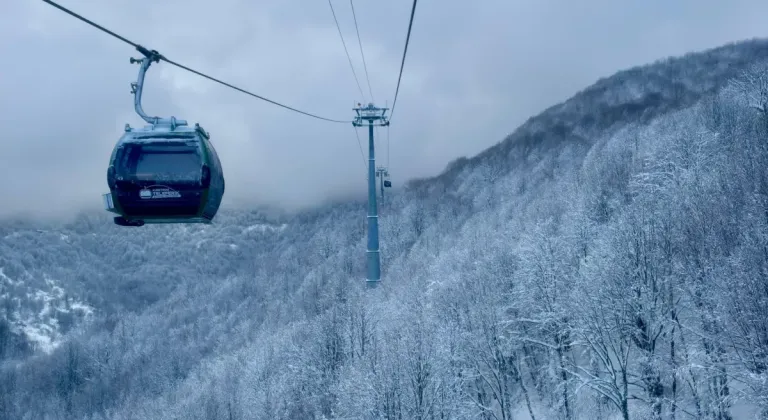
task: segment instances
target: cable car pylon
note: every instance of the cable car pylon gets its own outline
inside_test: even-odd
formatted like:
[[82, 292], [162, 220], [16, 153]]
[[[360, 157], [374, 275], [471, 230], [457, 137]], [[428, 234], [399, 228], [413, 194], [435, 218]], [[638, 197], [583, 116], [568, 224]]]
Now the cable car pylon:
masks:
[[368, 202], [367, 225], [367, 248], [366, 252], [367, 264], [367, 285], [373, 288], [377, 287], [381, 278], [378, 220], [378, 212], [376, 182], [376, 174], [374, 140], [374, 126], [389, 126], [389, 119], [385, 114], [389, 108], [379, 108], [370, 103], [363, 108], [358, 102], [358, 107], [353, 108], [357, 115], [352, 123], [356, 127], [368, 126], [369, 141], [368, 172]]

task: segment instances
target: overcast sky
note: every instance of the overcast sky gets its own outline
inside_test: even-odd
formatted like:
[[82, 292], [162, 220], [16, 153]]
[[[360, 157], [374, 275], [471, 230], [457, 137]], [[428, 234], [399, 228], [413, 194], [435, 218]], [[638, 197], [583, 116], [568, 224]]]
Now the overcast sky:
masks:
[[[388, 164], [395, 188], [411, 178], [435, 175], [456, 157], [473, 155], [498, 142], [529, 117], [620, 69], [741, 39], [765, 36], [766, 0], [474, 0], [421, 0], [418, 4], [399, 97], [390, 132], [390, 148], [383, 129], [377, 142], [378, 163]], [[129, 46], [38, 0], [0, 0], [0, 120], [4, 128], [0, 158], [0, 214], [70, 214], [81, 208], [100, 208], [108, 157], [125, 124], [144, 125], [133, 110], [130, 87], [139, 67], [128, 62], [138, 54]], [[354, 103], [370, 100], [348, 0], [332, 0], [346, 42], [366, 97], [361, 99], [326, 0], [59, 0], [60, 4], [178, 62], [274, 100], [333, 119], [352, 120]], [[270, 204], [292, 209], [340, 197], [364, 196], [366, 173], [353, 126], [316, 120], [260, 101], [161, 62], [149, 69], [143, 105], [149, 115], [171, 116], [199, 123], [209, 131], [223, 163], [227, 186], [224, 207]], [[392, 104], [411, 5], [411, 0], [354, 1], [372, 89], [377, 105]]]

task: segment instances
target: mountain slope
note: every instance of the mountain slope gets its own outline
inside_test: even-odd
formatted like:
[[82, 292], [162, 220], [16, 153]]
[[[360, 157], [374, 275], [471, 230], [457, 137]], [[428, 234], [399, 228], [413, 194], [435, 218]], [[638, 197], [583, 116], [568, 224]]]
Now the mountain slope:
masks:
[[768, 174], [767, 118], [751, 108], [743, 89], [721, 89], [743, 72], [767, 69], [768, 41], [754, 40], [639, 67], [607, 78], [526, 122], [502, 142], [476, 157], [456, 160], [439, 177], [411, 182], [405, 190], [391, 196], [380, 209], [384, 280], [379, 290], [364, 290], [364, 203], [340, 204], [273, 221], [257, 213], [223, 212], [215, 225], [204, 228], [149, 226], [132, 231], [114, 227], [105, 215], [84, 216], [68, 226], [46, 227], [49, 236], [36, 238], [37, 226], [1, 228], [0, 266], [13, 280], [26, 271], [41, 286], [47, 277], [93, 310], [92, 320], [83, 320], [52, 353], [6, 360], [0, 373], [0, 418], [38, 418], [55, 414], [68, 418], [152, 419], [465, 418], [670, 418], [674, 416], [721, 419], [768, 415], [768, 289]]
[[[591, 145], [594, 140], [628, 124], [649, 121], [657, 116], [693, 105], [703, 97], [713, 94], [750, 65], [768, 59], [768, 45], [762, 38], [726, 45], [701, 52], [660, 60], [655, 63], [635, 67], [602, 79], [560, 104], [555, 105], [532, 117], [501, 142], [472, 158], [461, 158], [448, 165], [447, 171], [436, 178], [444, 183], [449, 182], [465, 165], [474, 166], [484, 162], [492, 163], [503, 171], [508, 171], [532, 157], [532, 152], [545, 153], [552, 147], [570, 143]], [[432, 184], [432, 179], [411, 182], [412, 187], [426, 182]]]

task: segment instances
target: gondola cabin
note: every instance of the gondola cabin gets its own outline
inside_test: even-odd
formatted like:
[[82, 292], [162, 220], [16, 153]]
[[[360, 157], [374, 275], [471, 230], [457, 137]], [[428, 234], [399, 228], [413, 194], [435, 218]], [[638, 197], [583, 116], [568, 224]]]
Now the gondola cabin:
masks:
[[210, 136], [197, 123], [193, 129], [185, 125], [172, 124], [153, 124], [141, 129], [133, 129], [126, 124], [126, 131], [113, 150], [107, 171], [107, 182], [110, 192], [104, 195], [105, 210], [118, 214], [114, 219], [115, 223], [122, 226], [141, 226], [147, 223], [211, 223], [218, 210], [224, 194], [225, 185], [221, 163], [210, 141]]

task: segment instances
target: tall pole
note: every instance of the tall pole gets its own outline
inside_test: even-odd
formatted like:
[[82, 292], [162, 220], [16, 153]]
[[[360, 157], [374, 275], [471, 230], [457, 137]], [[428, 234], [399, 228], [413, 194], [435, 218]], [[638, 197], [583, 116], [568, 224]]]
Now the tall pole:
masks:
[[375, 161], [374, 138], [374, 128], [373, 121], [369, 120], [368, 124], [369, 138], [369, 157], [368, 162], [369, 166], [368, 199], [368, 236], [367, 259], [367, 278], [368, 282], [378, 282], [380, 279], [380, 254], [378, 232], [378, 209], [376, 193]]
[[353, 122], [354, 127], [368, 126], [369, 139], [368, 180], [367, 247], [367, 283], [369, 287], [376, 287], [380, 279], [380, 255], [378, 231], [378, 208], [376, 196], [376, 175], [374, 141], [374, 125], [380, 125], [384, 126], [390, 124], [384, 115], [388, 108], [377, 108], [371, 102], [365, 107], [361, 107], [358, 103], [358, 107], [354, 109], [358, 115]]

